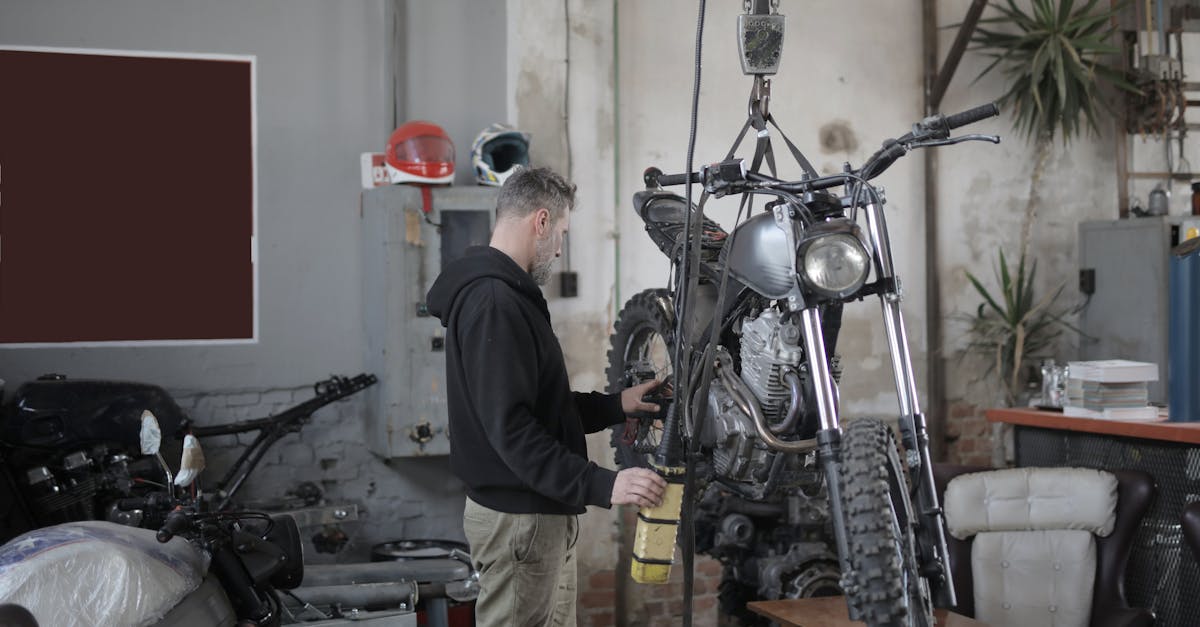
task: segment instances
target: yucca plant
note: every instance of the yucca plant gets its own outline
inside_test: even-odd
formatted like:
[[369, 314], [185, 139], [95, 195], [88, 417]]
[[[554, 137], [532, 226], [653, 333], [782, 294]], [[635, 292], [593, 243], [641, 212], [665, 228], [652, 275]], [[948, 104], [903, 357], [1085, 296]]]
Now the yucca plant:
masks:
[[1065, 329], [1079, 331], [1064, 319], [1074, 311], [1053, 308], [1064, 290], [1065, 282], [1040, 299], [1035, 300], [1034, 285], [1036, 274], [1036, 260], [1031, 263], [1027, 275], [1024, 257], [1018, 261], [1015, 276], [1011, 271], [1002, 249], [995, 273], [1000, 293], [993, 295], [976, 276], [968, 272], [967, 277], [983, 300], [978, 306], [975, 315], [968, 318], [970, 338], [967, 349], [989, 359], [989, 367], [985, 374], [996, 373], [1001, 381], [1007, 403], [1013, 405], [1025, 384], [1022, 375], [1025, 364], [1046, 356], [1046, 351], [1052, 350]]
[[1005, 254], [1000, 250], [996, 275], [1000, 292], [993, 296], [976, 276], [966, 273], [982, 300], [974, 316], [968, 316], [969, 351], [985, 353], [992, 363], [988, 372], [998, 374], [1008, 402], [1012, 405], [1023, 386], [1023, 365], [1052, 350], [1065, 329], [1075, 329], [1063, 319], [1073, 311], [1050, 309], [1065, 289], [1065, 282], [1040, 300], [1033, 295], [1037, 261], [1029, 261], [1028, 246], [1040, 203], [1038, 192], [1057, 134], [1066, 146], [1085, 129], [1095, 132], [1102, 115], [1112, 111], [1100, 90], [1102, 83], [1137, 92], [1118, 67], [1107, 61], [1121, 49], [1110, 41], [1115, 31], [1113, 21], [1120, 8], [1097, 0], [1030, 0], [1020, 6], [1015, 0], [992, 1], [988, 4], [997, 14], [984, 18], [972, 36], [973, 50], [992, 59], [976, 80], [998, 69], [1006, 79], [1005, 91], [997, 102], [1014, 116], [1014, 128], [1032, 142], [1034, 151], [1033, 167], [1021, 225], [1020, 248], [1015, 276], [1011, 273]]
[[988, 3], [998, 14], [982, 19], [972, 38], [973, 50], [992, 58], [976, 80], [995, 70], [1001, 71], [1006, 79], [1006, 90], [998, 102], [1014, 114], [1014, 127], [1034, 144], [1035, 155], [1028, 196], [1022, 222], [1020, 260], [1026, 257], [1030, 231], [1038, 210], [1038, 191], [1053, 145], [1054, 136], [1060, 133], [1064, 144], [1068, 144], [1084, 127], [1092, 131], [1098, 130], [1097, 122], [1102, 112], [1111, 112], [1098, 87], [1104, 83], [1135, 92], [1139, 90], [1126, 80], [1121, 69], [1106, 61], [1121, 50], [1110, 41], [1115, 31], [1114, 19], [1124, 3], [1113, 6], [1108, 2], [1064, 0], [1031, 0], [1024, 8], [1012, 0]]

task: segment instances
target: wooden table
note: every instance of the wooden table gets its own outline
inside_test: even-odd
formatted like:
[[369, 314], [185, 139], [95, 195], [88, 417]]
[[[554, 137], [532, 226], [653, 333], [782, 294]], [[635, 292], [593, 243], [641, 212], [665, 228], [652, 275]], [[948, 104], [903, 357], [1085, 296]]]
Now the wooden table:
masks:
[[1023, 408], [986, 409], [985, 414], [988, 422], [997, 422], [1029, 427], [1105, 435], [1195, 445], [1200, 445], [1200, 422], [1151, 422], [1104, 420], [1088, 418], [1064, 416], [1062, 413]]
[[[747, 606], [750, 610], [777, 622], [786, 627], [854, 627], [866, 625], [862, 622], [848, 620], [845, 597], [819, 597], [812, 598], [749, 602]], [[935, 616], [938, 627], [986, 627], [986, 624], [942, 609], [936, 609]]]

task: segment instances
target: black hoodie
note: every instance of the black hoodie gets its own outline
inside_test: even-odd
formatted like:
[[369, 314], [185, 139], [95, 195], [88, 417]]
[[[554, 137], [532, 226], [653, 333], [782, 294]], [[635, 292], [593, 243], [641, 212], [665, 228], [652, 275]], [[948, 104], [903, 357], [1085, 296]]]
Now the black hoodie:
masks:
[[587, 460], [585, 435], [624, 421], [619, 395], [571, 392], [560, 344], [553, 332], [546, 301], [530, 274], [505, 253], [490, 247], [472, 247], [459, 259], [445, 267], [427, 295], [428, 310], [446, 326], [447, 385], [451, 469], [466, 484], [468, 497], [487, 508], [510, 513], [580, 514], [590, 505], [609, 507], [616, 474]]

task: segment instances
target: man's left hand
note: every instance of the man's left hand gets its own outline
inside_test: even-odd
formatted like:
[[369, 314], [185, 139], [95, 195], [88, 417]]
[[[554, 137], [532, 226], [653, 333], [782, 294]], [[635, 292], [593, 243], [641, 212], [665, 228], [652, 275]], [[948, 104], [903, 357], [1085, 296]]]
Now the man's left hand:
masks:
[[621, 403], [623, 412], [627, 415], [637, 412], [642, 412], [655, 413], [660, 411], [660, 406], [656, 404], [646, 402], [642, 400], [644, 396], [658, 387], [661, 382], [657, 380], [651, 380], [626, 389], [621, 392]]

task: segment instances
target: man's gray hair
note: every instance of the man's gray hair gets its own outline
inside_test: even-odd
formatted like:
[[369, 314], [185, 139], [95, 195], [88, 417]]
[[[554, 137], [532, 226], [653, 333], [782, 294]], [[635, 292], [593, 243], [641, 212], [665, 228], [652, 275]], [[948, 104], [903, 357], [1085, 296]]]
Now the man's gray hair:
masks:
[[522, 219], [541, 207], [549, 210], [552, 221], [557, 221], [568, 211], [574, 209], [576, 186], [548, 168], [534, 168], [524, 167], [519, 169], [508, 178], [501, 188], [497, 202], [496, 215], [497, 221], [507, 218]]

